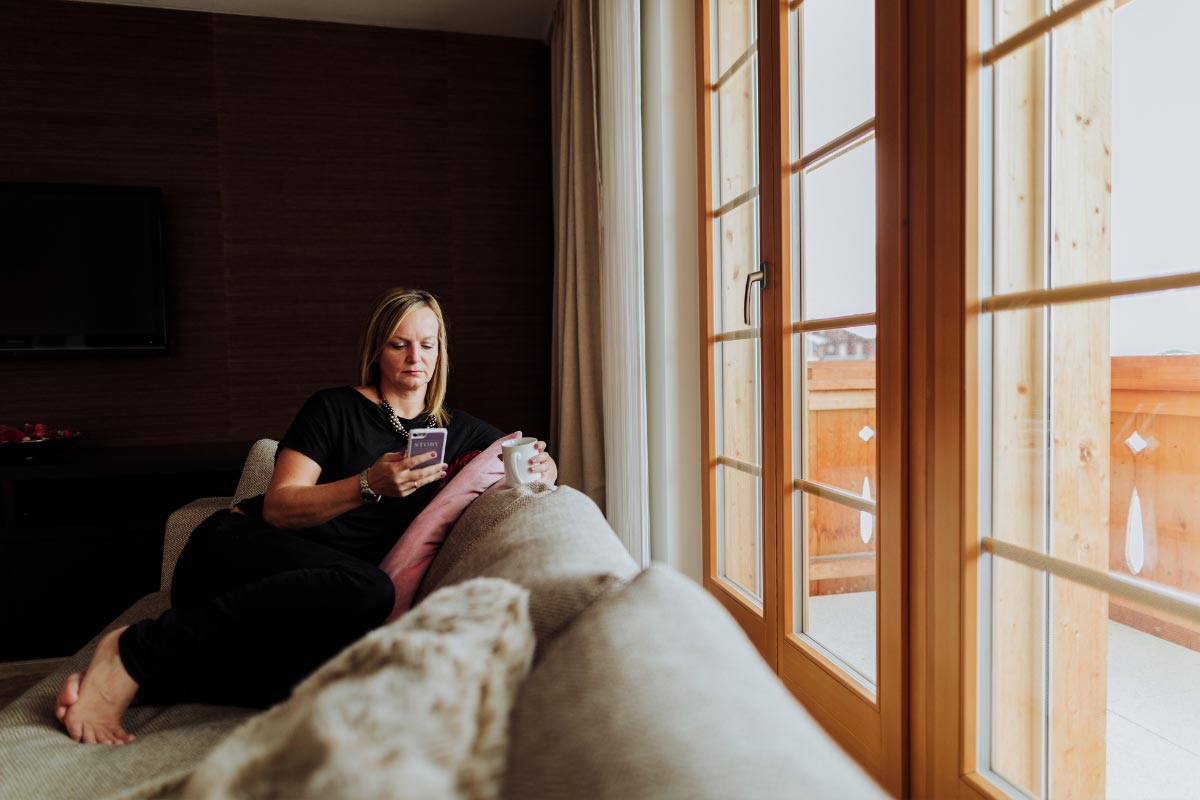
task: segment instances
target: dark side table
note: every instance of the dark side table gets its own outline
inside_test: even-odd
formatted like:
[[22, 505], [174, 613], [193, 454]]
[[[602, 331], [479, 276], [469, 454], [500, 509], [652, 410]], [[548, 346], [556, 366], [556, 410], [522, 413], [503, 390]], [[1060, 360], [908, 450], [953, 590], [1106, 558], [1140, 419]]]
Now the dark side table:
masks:
[[164, 523], [172, 511], [200, 497], [233, 495], [250, 442], [124, 447], [75, 446], [30, 462], [0, 464], [0, 661], [58, 658], [73, 653], [138, 598], [159, 588]]

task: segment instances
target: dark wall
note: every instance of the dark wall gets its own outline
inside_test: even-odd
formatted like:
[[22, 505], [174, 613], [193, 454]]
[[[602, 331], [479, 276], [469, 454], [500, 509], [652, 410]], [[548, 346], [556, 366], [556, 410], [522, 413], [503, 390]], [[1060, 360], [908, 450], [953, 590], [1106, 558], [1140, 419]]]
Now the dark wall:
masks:
[[[505, 428], [548, 434], [552, 261], [549, 54], [535, 41], [86, 4], [0, 0], [0, 180], [150, 185], [164, 189], [172, 232], [173, 349], [167, 357], [10, 358], [0, 362], [0, 423], [43, 421], [80, 427], [94, 443], [159, 443], [238, 440], [281, 435], [304, 397], [320, 387], [356, 383], [355, 347], [373, 297], [393, 284], [423, 287], [439, 296], [451, 324], [450, 402]], [[8, 290], [20, 283], [0, 264]]]

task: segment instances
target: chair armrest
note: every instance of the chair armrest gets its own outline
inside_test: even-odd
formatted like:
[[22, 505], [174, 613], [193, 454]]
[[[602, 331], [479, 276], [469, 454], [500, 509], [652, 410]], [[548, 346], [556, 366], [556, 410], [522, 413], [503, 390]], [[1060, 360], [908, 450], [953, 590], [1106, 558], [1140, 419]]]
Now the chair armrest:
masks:
[[163, 557], [160, 589], [165, 592], [170, 590], [174, 570], [179, 557], [194, 529], [204, 520], [218, 510], [231, 508], [233, 497], [215, 497], [195, 500], [172, 513], [166, 524], [163, 545]]

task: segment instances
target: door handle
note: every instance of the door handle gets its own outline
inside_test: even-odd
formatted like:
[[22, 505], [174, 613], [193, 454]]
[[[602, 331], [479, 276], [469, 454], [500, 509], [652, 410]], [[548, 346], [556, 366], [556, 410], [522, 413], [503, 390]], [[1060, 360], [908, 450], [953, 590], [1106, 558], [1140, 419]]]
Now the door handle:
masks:
[[751, 323], [751, 287], [753, 283], [757, 282], [761, 284], [760, 291], [768, 288], [767, 273], [768, 264], [764, 261], [760, 265], [759, 269], [747, 275], [744, 293], [744, 322], [748, 327]]

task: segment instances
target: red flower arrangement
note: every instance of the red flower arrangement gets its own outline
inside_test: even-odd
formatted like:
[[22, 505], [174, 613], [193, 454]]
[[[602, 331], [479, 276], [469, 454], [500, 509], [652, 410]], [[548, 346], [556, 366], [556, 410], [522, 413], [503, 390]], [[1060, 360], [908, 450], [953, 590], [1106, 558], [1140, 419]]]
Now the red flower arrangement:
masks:
[[43, 423], [27, 423], [19, 428], [0, 424], [0, 444], [47, 441], [47, 440], [74, 439], [80, 435], [80, 430], [69, 428], [53, 428]]

